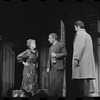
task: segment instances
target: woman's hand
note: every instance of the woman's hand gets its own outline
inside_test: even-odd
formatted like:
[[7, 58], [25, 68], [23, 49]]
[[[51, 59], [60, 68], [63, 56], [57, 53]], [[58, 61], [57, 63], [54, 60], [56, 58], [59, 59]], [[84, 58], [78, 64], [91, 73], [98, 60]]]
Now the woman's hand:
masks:
[[28, 62], [23, 62], [25, 61], [22, 62], [24, 66], [29, 66]]
[[27, 73], [27, 78], [29, 78], [31, 73]]

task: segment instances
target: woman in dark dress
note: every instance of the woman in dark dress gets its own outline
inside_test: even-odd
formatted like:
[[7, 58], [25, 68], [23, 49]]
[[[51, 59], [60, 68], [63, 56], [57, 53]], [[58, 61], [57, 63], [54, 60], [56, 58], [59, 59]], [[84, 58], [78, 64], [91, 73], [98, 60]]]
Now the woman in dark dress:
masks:
[[37, 71], [38, 65], [37, 61], [38, 55], [38, 51], [36, 49], [36, 45], [35, 40], [31, 39], [27, 40], [27, 43], [28, 49], [18, 55], [17, 58], [18, 62], [22, 62], [22, 63], [24, 66], [23, 74], [23, 78], [22, 82], [21, 89], [26, 92], [31, 93], [31, 95], [33, 95], [37, 92], [38, 88], [37, 79]]

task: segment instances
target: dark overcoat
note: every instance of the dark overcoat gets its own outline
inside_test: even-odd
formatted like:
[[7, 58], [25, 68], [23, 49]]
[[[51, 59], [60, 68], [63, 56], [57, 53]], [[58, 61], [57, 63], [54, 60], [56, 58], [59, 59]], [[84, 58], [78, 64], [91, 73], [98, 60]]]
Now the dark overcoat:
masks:
[[[63, 84], [64, 70], [64, 57], [68, 56], [67, 55], [67, 52], [65, 48], [65, 45], [64, 44], [60, 42], [56, 42], [55, 45], [52, 45], [49, 50], [49, 52], [48, 63], [47, 68], [51, 69], [50, 70], [49, 85], [49, 92], [51, 96], [62, 96]], [[51, 59], [51, 54], [52, 52], [56, 53], [56, 62], [54, 65], [51, 60], [52, 58]]]

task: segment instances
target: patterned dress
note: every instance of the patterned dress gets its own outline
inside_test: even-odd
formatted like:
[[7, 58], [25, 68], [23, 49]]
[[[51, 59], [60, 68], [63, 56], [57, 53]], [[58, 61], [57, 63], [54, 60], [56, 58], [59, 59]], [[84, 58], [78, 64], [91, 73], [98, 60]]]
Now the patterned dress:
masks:
[[29, 66], [24, 66], [23, 74], [23, 78], [21, 88], [23, 91], [31, 93], [33, 95], [37, 92], [38, 88], [37, 79], [37, 73], [38, 63], [37, 62], [38, 54], [37, 50], [34, 50], [34, 51], [30, 49], [28, 49], [26, 50], [17, 56], [17, 58], [18, 62], [22, 62], [23, 61], [28, 62]]

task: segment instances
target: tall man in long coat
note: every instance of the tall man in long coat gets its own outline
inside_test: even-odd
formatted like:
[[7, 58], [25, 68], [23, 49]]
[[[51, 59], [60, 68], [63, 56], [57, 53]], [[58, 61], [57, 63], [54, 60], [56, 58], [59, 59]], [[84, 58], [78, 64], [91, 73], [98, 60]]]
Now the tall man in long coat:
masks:
[[72, 79], [74, 79], [78, 80], [80, 91], [81, 94], [82, 92], [82, 96], [89, 96], [89, 88], [90, 80], [95, 79], [95, 65], [93, 51], [93, 45], [91, 37], [86, 31], [84, 28], [84, 23], [81, 21], [77, 21], [74, 25], [76, 33], [75, 36], [73, 46], [73, 53], [72, 68]]
[[62, 43], [57, 41], [57, 34], [53, 33], [52, 32], [49, 36], [49, 37], [48, 41], [52, 44], [50, 48], [49, 49], [49, 54], [47, 68], [47, 72], [50, 72], [49, 86], [49, 90], [50, 96], [56, 97], [54, 96], [60, 96], [60, 97], [62, 96], [63, 88], [63, 84], [64, 70], [64, 57], [68, 56], [67, 55], [67, 52], [65, 48], [65, 45]]

